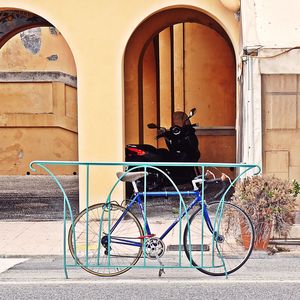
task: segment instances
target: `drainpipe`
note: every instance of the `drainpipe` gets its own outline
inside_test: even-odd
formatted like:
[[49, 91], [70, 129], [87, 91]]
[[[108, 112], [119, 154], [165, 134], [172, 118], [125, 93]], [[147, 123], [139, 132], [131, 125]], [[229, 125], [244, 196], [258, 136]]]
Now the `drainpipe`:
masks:
[[251, 102], [252, 94], [252, 85], [251, 72], [252, 66], [250, 66], [250, 61], [249, 57], [246, 52], [244, 48], [244, 55], [242, 55], [242, 65], [243, 63], [242, 70], [243, 70], [241, 75], [243, 84], [242, 85], [242, 98], [243, 96], [242, 107], [239, 109], [242, 109], [242, 129], [241, 127], [242, 134], [242, 138], [241, 142], [242, 146], [242, 152], [241, 156], [242, 162], [246, 163], [250, 163], [250, 153], [251, 145], [250, 140], [251, 142], [250, 131], [250, 121], [249, 119], [250, 115], [249, 111]]
[[[261, 143], [258, 138], [259, 134], [261, 137], [261, 124], [256, 124], [257, 122], [261, 122], [261, 112], [257, 109], [261, 110], [260, 99], [256, 99], [261, 91], [256, 90], [262, 88], [256, 83], [254, 83], [254, 71], [257, 67], [256, 65], [254, 69], [254, 63], [255, 57], [258, 53], [258, 50], [262, 47], [259, 45], [257, 46], [248, 46], [244, 48], [244, 55], [243, 57], [244, 65], [246, 65], [246, 87], [244, 90], [246, 102], [244, 107], [245, 125], [244, 129], [246, 130], [247, 141], [245, 141], [247, 149], [245, 149], [244, 154], [244, 161], [248, 163], [260, 163], [260, 159], [258, 156], [261, 147]], [[259, 80], [256, 75], [255, 80]], [[259, 101], [256, 104], [255, 101]], [[254, 115], [257, 114], [257, 116]]]
[[248, 124], [247, 124], [248, 147], [247, 151], [248, 155], [248, 163], [252, 164], [254, 161], [253, 149], [254, 145], [254, 134], [253, 130], [254, 130], [253, 101], [253, 58], [250, 56], [248, 56], [247, 67], [247, 116]]

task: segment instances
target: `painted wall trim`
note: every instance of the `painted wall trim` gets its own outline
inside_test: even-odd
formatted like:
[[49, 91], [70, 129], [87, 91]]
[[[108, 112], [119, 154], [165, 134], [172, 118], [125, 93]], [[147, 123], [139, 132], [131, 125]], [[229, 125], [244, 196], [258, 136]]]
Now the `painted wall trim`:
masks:
[[202, 128], [195, 128], [197, 137], [198, 136], [235, 136], [236, 134], [236, 130], [234, 127], [228, 126], [223, 126], [225, 127], [220, 127]]
[[38, 71], [40, 72], [0, 72], [0, 82], [61, 82], [72, 87], [77, 88], [77, 77], [72, 75], [61, 72], [42, 72]]

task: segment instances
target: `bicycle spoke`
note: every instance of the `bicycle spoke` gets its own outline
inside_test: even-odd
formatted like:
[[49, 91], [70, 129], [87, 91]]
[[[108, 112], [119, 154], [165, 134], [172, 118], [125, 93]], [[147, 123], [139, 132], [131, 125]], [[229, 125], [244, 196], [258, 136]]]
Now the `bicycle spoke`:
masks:
[[[251, 222], [248, 216], [243, 211], [233, 204], [225, 202], [224, 205], [222, 218], [219, 225], [217, 221], [215, 230], [219, 229], [218, 233], [221, 239], [219, 242], [215, 236], [214, 241], [212, 234], [206, 225], [204, 220], [203, 237], [202, 241], [202, 210], [200, 209], [193, 214], [190, 220], [190, 235], [188, 232], [188, 226], [186, 226], [184, 234], [184, 247], [187, 256], [194, 266], [198, 267], [198, 270], [207, 274], [216, 276], [225, 275], [223, 264], [223, 258], [228, 274], [229, 274], [237, 270], [246, 262], [250, 255], [253, 247], [254, 235], [254, 230]], [[218, 210], [219, 202], [213, 202], [206, 207], [212, 224], [214, 225]], [[208, 251], [204, 251], [203, 254], [199, 251], [190, 250], [190, 248], [195, 249], [194, 245], [201, 245], [202, 243], [207, 246]], [[250, 243], [247, 247], [243, 241], [243, 235], [248, 235]]]
[[[86, 232], [86, 210], [80, 213], [74, 223], [75, 227], [76, 253], [76, 257], [74, 251], [74, 243], [72, 235], [72, 226], [69, 232], [69, 246], [72, 256], [78, 261], [82, 268], [93, 274], [101, 276], [113, 276], [118, 275], [130, 269], [131, 266], [135, 264], [141, 255], [142, 251], [142, 244], [137, 242], [138, 237], [143, 235], [142, 227], [136, 217], [130, 212], [126, 212], [126, 218], [121, 219], [115, 228], [114, 225], [123, 214], [124, 208], [115, 204], [111, 204], [110, 219], [110, 225], [108, 221], [108, 210], [105, 206], [105, 212], [102, 204], [99, 204], [89, 207], [89, 213], [88, 232]], [[108, 228], [114, 229], [110, 236], [108, 234]], [[88, 257], [86, 257], [86, 247], [88, 247]]]

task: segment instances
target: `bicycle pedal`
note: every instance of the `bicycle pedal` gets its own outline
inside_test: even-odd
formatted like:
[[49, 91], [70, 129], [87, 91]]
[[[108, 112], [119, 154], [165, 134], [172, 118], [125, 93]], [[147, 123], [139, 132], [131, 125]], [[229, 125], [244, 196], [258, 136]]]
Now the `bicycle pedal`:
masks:
[[159, 269], [159, 277], [163, 276], [162, 275], [162, 274], [166, 274], [165, 273], [164, 269]]

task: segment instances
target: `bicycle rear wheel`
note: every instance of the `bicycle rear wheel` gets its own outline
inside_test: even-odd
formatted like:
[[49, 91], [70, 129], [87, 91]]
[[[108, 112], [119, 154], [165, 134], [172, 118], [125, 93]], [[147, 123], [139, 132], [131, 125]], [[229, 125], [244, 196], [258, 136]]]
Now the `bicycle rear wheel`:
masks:
[[[213, 247], [213, 236], [204, 219], [203, 238], [203, 257], [201, 253], [202, 229], [202, 208], [200, 208], [190, 217], [190, 232], [187, 224], [184, 231], [184, 249], [187, 257], [193, 266], [197, 267], [198, 270], [206, 274], [214, 276], [222, 276], [226, 275], [221, 256], [223, 257], [226, 268], [227, 274], [231, 274], [240, 268], [248, 259], [252, 251], [254, 242], [254, 229], [251, 220], [245, 212], [237, 206], [228, 202], [224, 202], [223, 213], [219, 229], [219, 238], [215, 237]], [[220, 202], [212, 202], [205, 206], [213, 227], [216, 218], [218, 207]], [[216, 223], [216, 230], [219, 223]]]
[[[72, 225], [69, 230], [68, 239], [69, 248], [72, 255], [76, 262], [85, 270], [90, 273], [98, 276], [107, 277], [119, 275], [129, 270], [139, 259], [142, 253], [142, 241], [139, 237], [143, 236], [143, 230], [139, 221], [132, 213], [128, 211], [123, 215], [125, 208], [115, 204], [110, 204], [110, 223], [108, 216], [109, 213], [108, 206], [102, 203], [88, 207], [88, 214], [86, 209], [81, 212], [76, 218], [74, 222], [74, 235]], [[110, 237], [110, 245], [108, 238], [108, 228], [112, 229], [119, 220]], [[86, 225], [88, 215], [88, 231]]]

